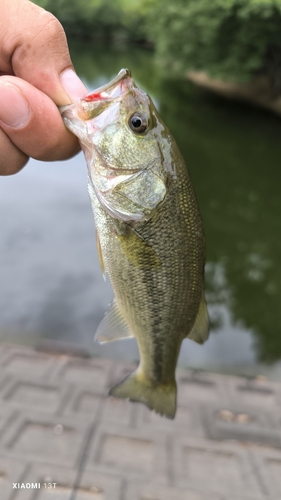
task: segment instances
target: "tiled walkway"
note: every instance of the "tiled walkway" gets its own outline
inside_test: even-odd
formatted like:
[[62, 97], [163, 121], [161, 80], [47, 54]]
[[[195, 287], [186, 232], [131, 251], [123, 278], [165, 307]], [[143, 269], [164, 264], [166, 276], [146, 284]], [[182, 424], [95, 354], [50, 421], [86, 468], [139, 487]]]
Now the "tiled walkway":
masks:
[[87, 359], [37, 352], [30, 349], [1, 346], [0, 354], [0, 500], [265, 500], [281, 500], [281, 384], [268, 381], [262, 378], [251, 380], [200, 372], [178, 371], [178, 411], [175, 421], [170, 421], [151, 412], [142, 405], [107, 397], [108, 389], [133, 369], [132, 365], [116, 363], [106, 359]]

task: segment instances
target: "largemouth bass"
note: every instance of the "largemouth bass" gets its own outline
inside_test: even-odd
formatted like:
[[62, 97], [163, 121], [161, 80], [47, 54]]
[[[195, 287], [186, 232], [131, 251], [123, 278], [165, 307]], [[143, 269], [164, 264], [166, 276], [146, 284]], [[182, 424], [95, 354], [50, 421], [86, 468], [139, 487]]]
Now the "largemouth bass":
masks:
[[182, 341], [187, 337], [201, 344], [208, 338], [209, 323], [204, 294], [204, 275], [205, 245], [201, 218], [190, 178], [183, 158], [172, 136], [162, 121], [149, 96], [135, 85], [129, 70], [121, 70], [114, 80], [60, 110], [65, 124], [79, 139], [88, 165], [89, 179], [88, 187], [96, 224], [97, 242], [102, 272], [109, 275], [115, 297], [110, 309], [100, 324], [96, 333], [96, 340], [103, 342], [134, 336], [139, 347], [140, 363], [136, 371], [110, 390], [111, 395], [143, 403], [160, 414], [174, 419], [176, 408], [176, 391], [175, 370]]

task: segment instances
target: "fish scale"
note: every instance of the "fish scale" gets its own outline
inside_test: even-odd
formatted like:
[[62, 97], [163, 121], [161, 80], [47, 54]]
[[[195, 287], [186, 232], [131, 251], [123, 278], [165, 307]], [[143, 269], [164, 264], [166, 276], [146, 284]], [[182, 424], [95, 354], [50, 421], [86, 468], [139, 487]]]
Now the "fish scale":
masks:
[[[182, 341], [187, 337], [201, 344], [208, 338], [208, 317], [204, 295], [204, 275], [205, 245], [201, 217], [191, 181], [185, 163], [173, 138], [161, 120], [149, 97], [134, 84], [129, 70], [121, 70], [118, 76], [103, 88], [102, 95], [108, 95], [105, 102], [102, 98], [99, 109], [100, 89], [62, 110], [62, 115], [66, 124], [79, 138], [87, 159], [89, 174], [89, 191], [96, 224], [101, 267], [108, 275], [114, 291], [114, 302], [99, 327], [96, 336], [102, 342], [134, 336], [139, 347], [140, 361], [138, 369], [110, 391], [112, 395], [141, 402], [162, 415], [173, 418], [176, 411], [176, 393], [175, 370]], [[134, 130], [134, 123], [142, 125], [141, 133]], [[99, 182], [101, 160], [104, 181]], [[138, 117], [133, 123], [131, 117]]]
[[[169, 193], [164, 201], [147, 222], [136, 224], [135, 229], [154, 252], [160, 261], [159, 265], [151, 265], [151, 257], [143, 250], [142, 240], [132, 232], [131, 237], [140, 245], [141, 257], [138, 266], [130, 258], [130, 251], [135, 254], [136, 250], [135, 245], [126, 246], [126, 252], [115, 230], [115, 223], [96, 200], [93, 204], [95, 219], [107, 271], [113, 288], [116, 301], [127, 322], [137, 339], [143, 359], [151, 361], [145, 363], [145, 370], [152, 382], [168, 382], [174, 375], [178, 352], [182, 341], [190, 332], [195, 321], [202, 294], [203, 284], [202, 276], [203, 268], [202, 238], [198, 238], [197, 233], [202, 234], [202, 225], [193, 191], [184, 162], [178, 162], [177, 167], [178, 176], [176, 180], [171, 180]], [[184, 191], [182, 206], [178, 206], [179, 198], [175, 193]], [[161, 371], [156, 371], [156, 361], [161, 359], [157, 366], [161, 365]], [[181, 245], [174, 245], [175, 240], [181, 238]], [[165, 348], [160, 350], [163, 337], [165, 341]], [[161, 330], [156, 331], [154, 325], [161, 325]], [[105, 226], [110, 227], [109, 231], [102, 230]], [[188, 198], [192, 198], [192, 203], [188, 203]], [[123, 286], [130, 282], [130, 287]], [[173, 217], [176, 211], [177, 217]]]

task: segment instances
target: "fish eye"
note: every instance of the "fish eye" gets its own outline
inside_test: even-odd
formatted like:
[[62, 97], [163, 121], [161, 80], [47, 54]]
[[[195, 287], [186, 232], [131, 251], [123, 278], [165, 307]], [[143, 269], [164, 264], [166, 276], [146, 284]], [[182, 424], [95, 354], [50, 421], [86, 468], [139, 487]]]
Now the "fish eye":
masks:
[[148, 120], [146, 116], [144, 114], [135, 112], [133, 115], [131, 115], [128, 122], [129, 126], [133, 132], [137, 133], [141, 133], [145, 131], [147, 129], [148, 125]]

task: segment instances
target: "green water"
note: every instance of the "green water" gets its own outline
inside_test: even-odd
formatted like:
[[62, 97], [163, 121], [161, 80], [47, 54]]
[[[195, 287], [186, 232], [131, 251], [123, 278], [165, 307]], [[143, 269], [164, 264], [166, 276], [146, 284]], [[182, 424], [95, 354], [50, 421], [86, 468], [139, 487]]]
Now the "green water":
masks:
[[[195, 187], [204, 223], [207, 245], [206, 285], [208, 305], [224, 305], [230, 313], [231, 323], [251, 331], [254, 336], [257, 363], [281, 360], [281, 199], [280, 195], [281, 177], [280, 159], [281, 155], [281, 119], [269, 113], [238, 103], [227, 101], [201, 91], [188, 82], [173, 80], [169, 74], [163, 74], [152, 52], [135, 48], [103, 47], [93, 44], [74, 41], [70, 43], [72, 58], [78, 74], [93, 88], [109, 80], [123, 67], [129, 67], [137, 83], [153, 97], [163, 119], [174, 135], [185, 158]], [[214, 336], [222, 323], [219, 311], [212, 315], [212, 331]]]

